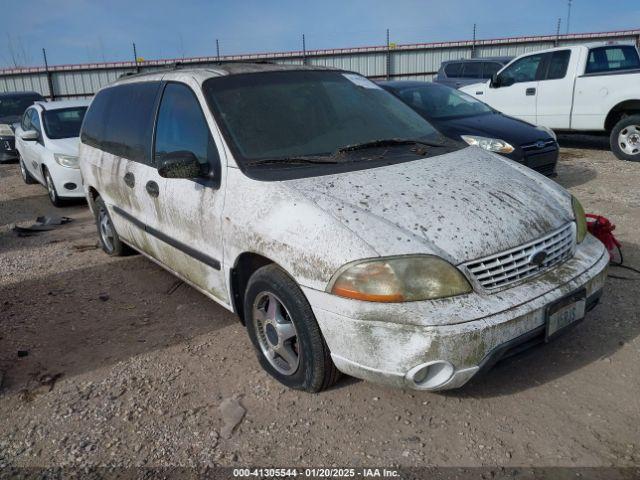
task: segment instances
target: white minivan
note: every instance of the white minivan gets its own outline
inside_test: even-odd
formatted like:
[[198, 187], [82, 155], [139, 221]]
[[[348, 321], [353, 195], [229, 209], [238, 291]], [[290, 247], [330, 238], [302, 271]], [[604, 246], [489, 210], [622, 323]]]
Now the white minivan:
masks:
[[388, 92], [356, 73], [307, 67], [260, 64], [225, 64], [207, 69], [179, 69], [127, 77], [99, 91], [88, 110], [81, 132], [80, 163], [87, 199], [95, 215], [102, 247], [109, 255], [120, 255], [133, 247], [237, 315], [247, 328], [262, 367], [286, 386], [316, 392], [333, 384], [341, 373], [390, 385], [423, 390], [443, 390], [462, 386], [478, 372], [522, 347], [553, 338], [575, 324], [596, 304], [603, 289], [609, 257], [602, 244], [587, 233], [583, 208], [566, 190], [528, 168], [481, 149], [445, 139], [428, 122]]

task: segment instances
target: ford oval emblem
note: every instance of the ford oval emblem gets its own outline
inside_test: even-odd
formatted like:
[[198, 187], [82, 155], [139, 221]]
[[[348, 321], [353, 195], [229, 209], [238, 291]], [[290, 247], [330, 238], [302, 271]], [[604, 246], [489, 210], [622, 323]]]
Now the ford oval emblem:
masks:
[[540, 267], [543, 265], [548, 255], [546, 251], [542, 250], [533, 253], [529, 258], [529, 263], [537, 266]]
[[543, 141], [537, 141], [535, 145], [536, 147], [540, 149], [545, 147], [546, 143]]

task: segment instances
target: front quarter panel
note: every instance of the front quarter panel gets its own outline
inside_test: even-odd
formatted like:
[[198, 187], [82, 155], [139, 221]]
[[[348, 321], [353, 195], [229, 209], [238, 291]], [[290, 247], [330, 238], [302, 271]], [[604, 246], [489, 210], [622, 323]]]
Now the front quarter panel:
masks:
[[318, 290], [325, 290], [333, 274], [343, 265], [357, 259], [376, 257], [377, 253], [357, 236], [334, 219], [330, 212], [325, 212], [280, 182], [263, 182], [250, 179], [236, 168], [228, 168], [227, 189], [223, 218], [224, 257], [225, 271], [232, 269], [241, 253], [250, 252], [261, 255], [277, 263], [302, 286]]

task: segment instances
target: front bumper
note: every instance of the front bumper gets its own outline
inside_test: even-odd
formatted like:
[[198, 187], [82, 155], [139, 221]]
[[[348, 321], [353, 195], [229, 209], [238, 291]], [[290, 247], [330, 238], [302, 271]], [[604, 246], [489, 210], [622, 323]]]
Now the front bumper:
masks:
[[85, 196], [82, 182], [82, 178], [80, 169], [64, 167], [53, 161], [46, 162], [58, 194], [62, 198], [80, 198]]
[[[392, 386], [428, 390], [443, 390], [461, 387], [483, 367], [488, 366], [506, 352], [505, 346], [520, 344], [535, 336], [544, 328], [546, 306], [581, 288], [585, 288], [588, 301], [593, 302], [603, 289], [609, 258], [602, 244], [590, 235], [577, 248], [574, 257], [562, 264], [527, 282], [493, 294], [479, 293], [433, 301], [398, 304], [377, 304], [346, 299], [312, 289], [303, 289], [309, 300], [337, 368], [348, 375]], [[436, 385], [418, 386], [412, 379], [417, 367], [440, 362], [448, 363], [452, 368], [442, 373]]]

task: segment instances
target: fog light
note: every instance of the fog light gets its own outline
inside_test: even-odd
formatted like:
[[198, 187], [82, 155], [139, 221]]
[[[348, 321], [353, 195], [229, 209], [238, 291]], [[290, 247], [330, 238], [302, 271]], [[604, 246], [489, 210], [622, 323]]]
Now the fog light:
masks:
[[419, 365], [410, 370], [407, 375], [407, 379], [414, 384], [414, 388], [428, 390], [437, 388], [448, 382], [453, 375], [454, 371], [453, 365], [445, 361], [434, 361]]
[[63, 185], [66, 190], [75, 190], [77, 187], [78, 186], [74, 183], [68, 182], [70, 183], [66, 183]]

